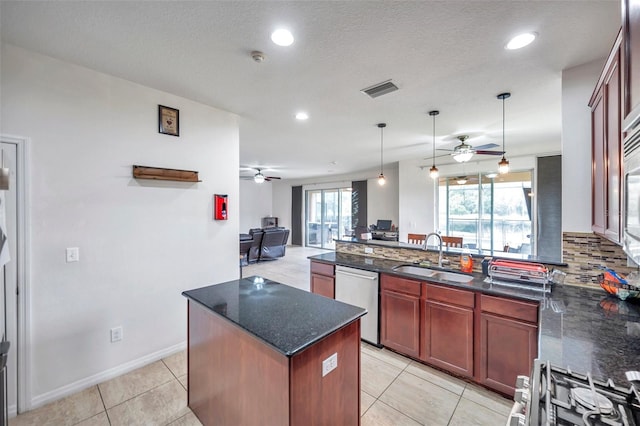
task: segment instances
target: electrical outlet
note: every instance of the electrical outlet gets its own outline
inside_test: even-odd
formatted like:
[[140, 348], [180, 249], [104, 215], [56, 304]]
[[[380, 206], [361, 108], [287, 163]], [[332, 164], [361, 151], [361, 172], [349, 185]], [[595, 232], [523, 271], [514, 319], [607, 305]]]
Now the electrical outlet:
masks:
[[111, 343], [121, 341], [123, 338], [123, 330], [122, 326], [116, 326], [118, 327], [111, 328], [110, 333], [111, 339]]
[[71, 248], [66, 248], [66, 261], [67, 263], [74, 262], [78, 262], [79, 260], [79, 248], [77, 247], [73, 247]]
[[338, 364], [337, 353], [335, 353], [329, 357], [322, 362], [322, 375], [323, 377], [335, 369], [336, 369]]
[[365, 254], [369, 254], [373, 253], [373, 248], [369, 247], [365, 247], [364, 250]]

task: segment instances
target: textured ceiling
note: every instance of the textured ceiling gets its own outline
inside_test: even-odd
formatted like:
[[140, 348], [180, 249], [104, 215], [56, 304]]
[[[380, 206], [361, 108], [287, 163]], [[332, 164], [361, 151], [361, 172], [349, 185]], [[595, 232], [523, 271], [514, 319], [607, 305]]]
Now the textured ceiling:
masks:
[[[469, 144], [502, 143], [502, 104], [495, 95], [508, 90], [513, 96], [505, 102], [507, 155], [560, 152], [561, 122], [561, 70], [606, 57], [620, 26], [620, 1], [376, 1], [309, 1], [287, 2], [255, 1], [89, 1], [21, 2], [1, 1], [0, 6], [2, 41], [239, 114], [240, 118], [240, 165], [268, 167], [268, 174], [296, 178], [360, 171], [380, 167], [380, 133], [375, 123], [388, 122], [384, 135], [384, 163], [432, 156], [432, 119], [426, 113], [434, 108], [442, 111], [436, 119], [436, 147], [449, 149], [456, 145], [453, 135], [471, 133]], [[540, 33], [534, 44], [515, 52], [503, 49], [509, 38], [523, 30]], [[373, 100], [359, 90], [391, 78], [401, 89]], [[278, 47], [269, 40], [270, 32], [281, 25], [292, 30], [296, 42], [290, 47]], [[264, 52], [267, 60], [256, 64], [249, 55], [254, 49]], [[307, 122], [295, 121], [294, 114], [303, 109], [311, 116]], [[437, 159], [439, 163], [452, 162], [449, 156]]]

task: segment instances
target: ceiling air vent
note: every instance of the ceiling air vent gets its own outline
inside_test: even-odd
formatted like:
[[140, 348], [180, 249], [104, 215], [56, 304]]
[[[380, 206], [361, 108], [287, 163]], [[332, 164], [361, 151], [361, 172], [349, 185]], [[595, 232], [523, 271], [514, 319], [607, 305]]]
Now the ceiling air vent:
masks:
[[388, 80], [383, 82], [369, 87], [360, 91], [368, 95], [372, 98], [375, 98], [388, 93], [398, 90], [398, 88], [395, 84], [390, 81], [392, 80]]

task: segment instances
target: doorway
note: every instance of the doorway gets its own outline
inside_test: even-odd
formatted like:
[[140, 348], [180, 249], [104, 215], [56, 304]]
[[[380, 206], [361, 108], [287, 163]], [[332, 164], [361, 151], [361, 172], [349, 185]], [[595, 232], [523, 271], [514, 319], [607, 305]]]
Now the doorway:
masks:
[[26, 158], [25, 158], [27, 139], [0, 135], [0, 167], [9, 168], [9, 189], [1, 192], [0, 201], [4, 202], [6, 229], [10, 260], [4, 266], [0, 266], [0, 332], [10, 344], [6, 370], [7, 392], [7, 405], [9, 418], [28, 409], [27, 393], [26, 364], [27, 354], [25, 345], [27, 325], [26, 298], [26, 248], [25, 244], [26, 220]]

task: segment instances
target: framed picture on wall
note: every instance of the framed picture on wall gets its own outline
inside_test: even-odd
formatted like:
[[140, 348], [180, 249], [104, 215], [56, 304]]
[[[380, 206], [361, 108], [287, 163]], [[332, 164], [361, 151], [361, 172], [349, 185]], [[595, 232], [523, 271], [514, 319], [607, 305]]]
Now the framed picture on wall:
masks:
[[179, 110], [177, 109], [161, 105], [158, 105], [159, 129], [159, 133], [175, 136], [179, 136]]

